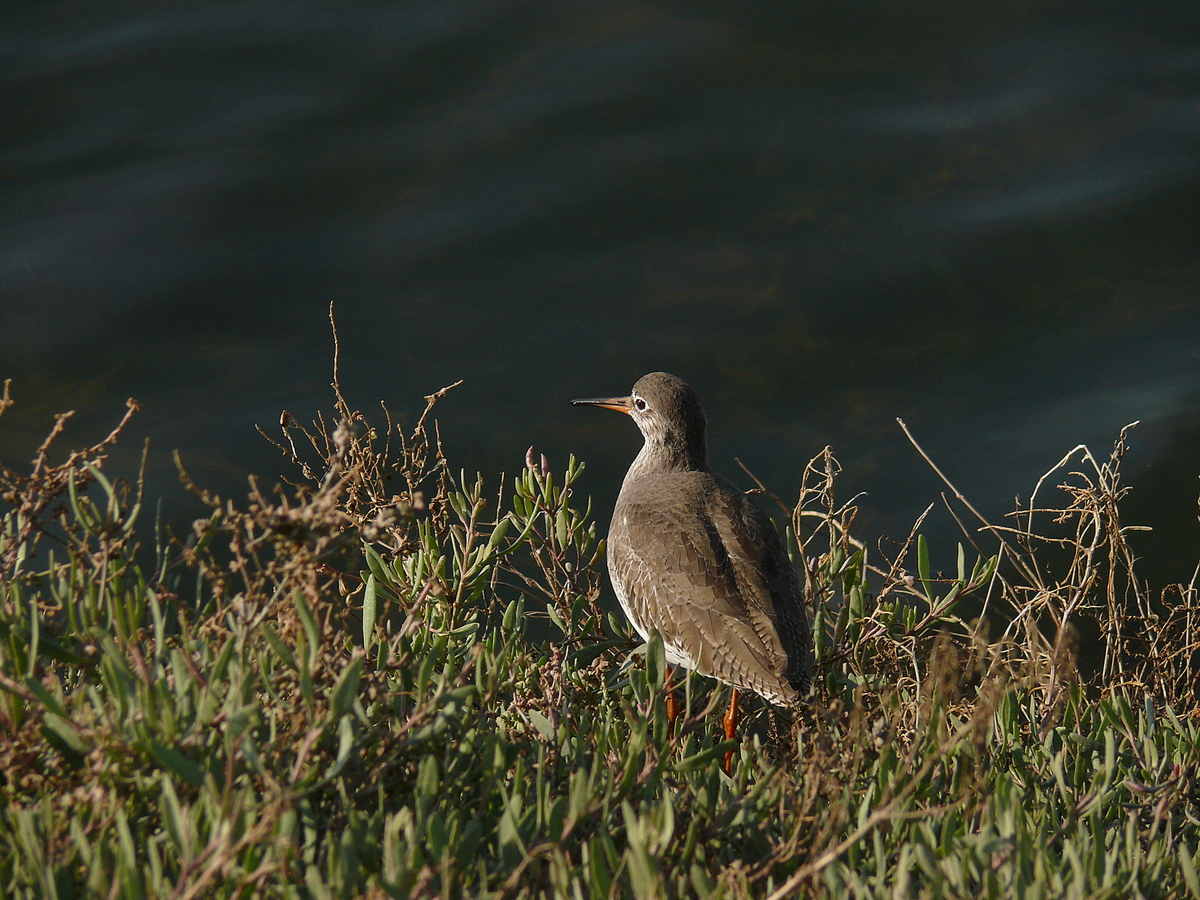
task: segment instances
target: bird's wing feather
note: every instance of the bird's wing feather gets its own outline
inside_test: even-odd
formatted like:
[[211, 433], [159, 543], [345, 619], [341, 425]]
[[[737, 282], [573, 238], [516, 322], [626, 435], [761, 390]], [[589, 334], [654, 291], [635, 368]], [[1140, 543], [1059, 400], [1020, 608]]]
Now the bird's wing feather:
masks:
[[[693, 661], [698, 671], [756, 691], [778, 702], [792, 700], [792, 672], [798, 665], [790, 631], [781, 638], [781, 627], [788, 629], [794, 617], [790, 612], [780, 617], [778, 608], [799, 597], [795, 574], [767, 518], [734, 489], [708, 477], [706, 484], [674, 484], [666, 479], [618, 506], [610, 536], [610, 563], [614, 580], [622, 584], [627, 604], [644, 625], [658, 630], [665, 642]], [[798, 615], [807, 628], [802, 606]], [[766, 521], [767, 534], [757, 516]]]
[[745, 494], [725, 492], [724, 498], [735, 507], [721, 521], [732, 524], [725, 539], [728, 545], [742, 549], [741, 557], [757, 559], [758, 565], [739, 574], [755, 588], [743, 593], [751, 607], [762, 603], [760, 610], [750, 610], [755, 621], [769, 620], [788, 657], [788, 667], [783, 673], [789, 682], [803, 693], [807, 691], [811, 662], [812, 647], [810, 626], [804, 604], [804, 592], [786, 549], [769, 516], [751, 502]]

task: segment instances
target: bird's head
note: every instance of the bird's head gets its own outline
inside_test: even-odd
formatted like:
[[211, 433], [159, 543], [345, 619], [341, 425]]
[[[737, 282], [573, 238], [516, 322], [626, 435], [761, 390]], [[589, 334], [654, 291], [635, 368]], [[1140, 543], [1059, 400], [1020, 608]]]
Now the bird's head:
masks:
[[704, 469], [707, 465], [706, 434], [706, 418], [698, 396], [688, 384], [678, 377], [662, 372], [654, 372], [639, 378], [628, 396], [620, 397], [573, 400], [573, 405], [592, 405], [629, 414], [645, 438], [646, 447], [642, 454], [661, 458], [662, 466], [671, 468]]

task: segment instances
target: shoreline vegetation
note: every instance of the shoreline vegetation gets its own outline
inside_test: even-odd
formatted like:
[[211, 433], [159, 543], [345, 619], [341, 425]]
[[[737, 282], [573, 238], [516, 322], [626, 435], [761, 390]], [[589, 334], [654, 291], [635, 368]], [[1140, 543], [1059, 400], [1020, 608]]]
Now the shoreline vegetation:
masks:
[[[448, 388], [433, 395], [416, 425], [403, 429], [384, 410], [374, 426], [342, 396], [335, 377], [333, 414], [305, 427], [285, 412], [273, 441], [296, 468], [295, 482], [271, 489], [252, 479], [247, 502], [215, 496], [180, 475], [211, 512], [183, 539], [163, 535], [148, 519], [140, 484], [108, 479], [103, 462], [136, 406], [99, 445], [63, 453], [61, 416], [26, 473], [0, 467], [0, 895], [7, 897], [479, 897], [1200, 898], [1200, 705], [1200, 606], [1195, 583], [1151, 591], [1137, 569], [1119, 513], [1124, 431], [1106, 459], [1079, 447], [1036, 487], [1030, 506], [997, 525], [982, 522], [948, 482], [944, 501], [964, 527], [955, 572], [932, 572], [919, 520], [903, 545], [881, 552], [854, 539], [855, 506], [837, 498], [838, 463], [827, 448], [806, 466], [798, 501], [774, 509], [805, 583], [815, 639], [814, 694], [797, 714], [752, 705], [743, 741], [724, 742], [718, 712], [729, 688], [693, 674], [684, 680], [688, 712], [668, 727], [661, 643], [639, 644], [623, 620], [601, 607], [603, 548], [575, 459], [559, 470], [532, 450], [515, 481], [454, 472], [431, 413]], [[1082, 633], [1098, 665], [1085, 677], [1074, 664]], [[726, 750], [735, 750], [731, 777], [720, 769]]]

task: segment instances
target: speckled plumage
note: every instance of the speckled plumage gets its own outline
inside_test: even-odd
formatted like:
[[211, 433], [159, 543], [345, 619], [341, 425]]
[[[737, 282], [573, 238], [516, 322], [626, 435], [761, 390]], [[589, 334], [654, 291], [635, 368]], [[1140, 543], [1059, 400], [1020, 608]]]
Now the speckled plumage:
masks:
[[779, 705], [795, 705], [808, 690], [812, 641], [799, 580], [769, 518], [741, 491], [708, 468], [704, 414], [697, 395], [684, 381], [665, 373], [652, 373], [637, 381], [629, 397], [574, 402], [627, 411], [643, 433], [646, 442], [625, 477], [608, 534], [608, 566], [614, 589], [630, 621], [644, 638], [653, 628], [662, 635], [667, 661], [753, 691]]

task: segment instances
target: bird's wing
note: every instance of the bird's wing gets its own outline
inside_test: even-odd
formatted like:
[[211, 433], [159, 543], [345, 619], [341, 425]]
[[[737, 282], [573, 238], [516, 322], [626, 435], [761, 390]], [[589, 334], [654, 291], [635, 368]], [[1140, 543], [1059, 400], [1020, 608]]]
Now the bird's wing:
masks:
[[[663, 488], [619, 505], [616, 514], [637, 527], [616, 527], [610, 533], [610, 565], [614, 579], [622, 584], [627, 604], [645, 624], [658, 630], [665, 643], [695, 663], [696, 670], [757, 692], [777, 702], [792, 702], [795, 693], [789, 675], [794, 665], [778, 626], [790, 624], [790, 616], [780, 621], [772, 595], [772, 582], [783, 578], [778, 556], [769, 541], [764, 549], [761, 526], [752, 518], [749, 527], [733, 526], [735, 508], [722, 510], [726, 515], [706, 515], [726, 503], [737, 503], [738, 493], [729, 496], [712, 480], [704, 487], [721, 493], [719, 498], [689, 490], [676, 494]], [[757, 562], [766, 549], [766, 569]], [[677, 497], [690, 497], [698, 502], [680, 501]], [[770, 529], [771, 540], [777, 545], [779, 540]], [[782, 569], [792, 571], [789, 562]]]
[[[731, 506], [730, 514], [720, 518], [721, 523], [733, 523], [722, 528], [722, 538], [735, 559], [739, 583], [745, 585], [742, 592], [754, 621], [769, 621], [787, 656], [788, 664], [782, 675], [802, 694], [807, 693], [811, 667], [812, 643], [810, 626], [804, 603], [804, 592], [786, 549], [769, 516], [755, 505], [748, 496], [731, 487], [721, 493], [723, 500]], [[740, 561], [754, 558], [758, 563], [751, 567]]]

